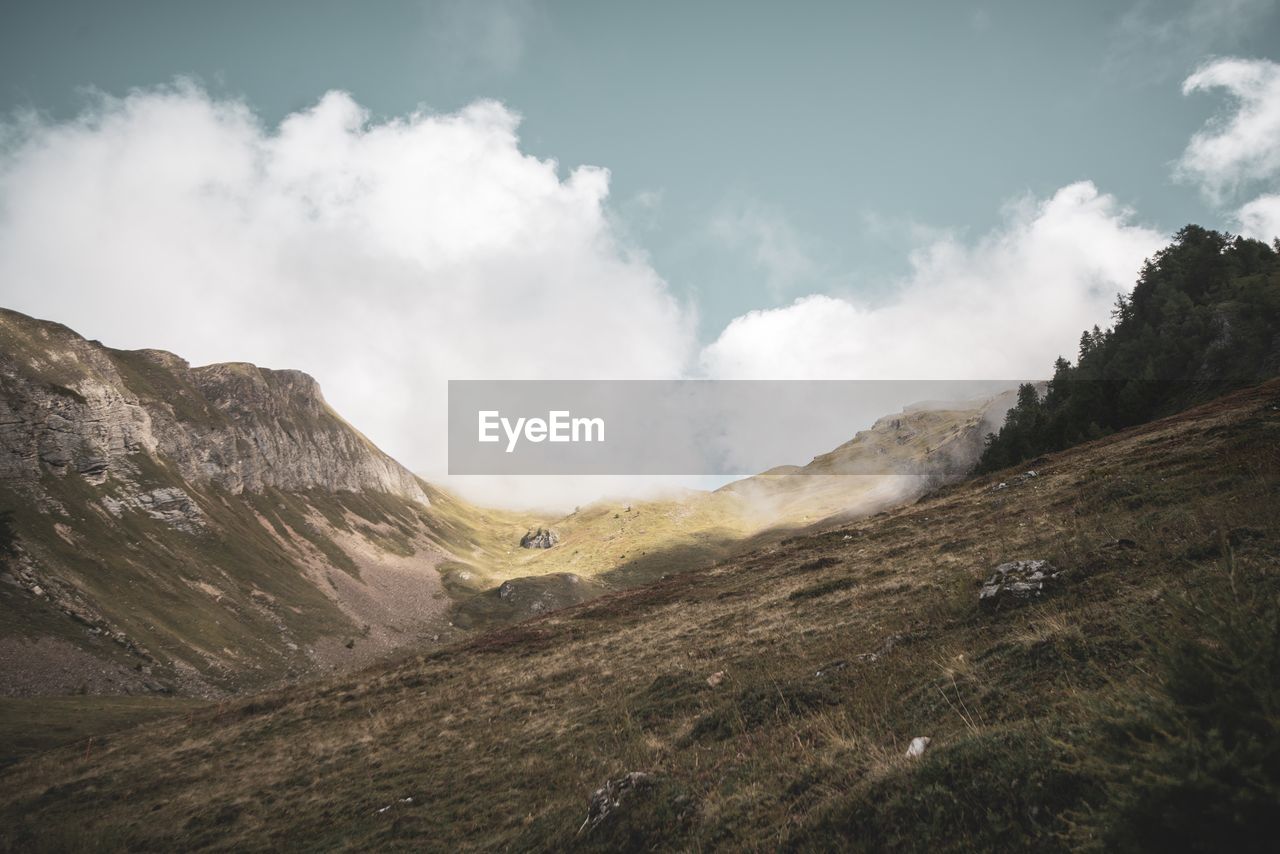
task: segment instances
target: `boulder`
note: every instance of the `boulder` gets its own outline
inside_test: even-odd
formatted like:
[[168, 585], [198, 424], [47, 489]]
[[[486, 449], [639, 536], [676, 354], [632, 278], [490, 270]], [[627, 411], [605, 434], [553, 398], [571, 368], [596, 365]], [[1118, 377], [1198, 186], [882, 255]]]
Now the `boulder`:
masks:
[[983, 584], [979, 593], [979, 604], [985, 607], [994, 608], [1006, 603], [1031, 601], [1040, 597], [1059, 580], [1062, 573], [1044, 559], [1017, 560], [1001, 564], [995, 568], [990, 576]]
[[550, 549], [557, 544], [559, 540], [558, 535], [553, 531], [549, 529], [538, 528], [537, 530], [528, 532], [521, 538], [520, 545], [523, 548]]

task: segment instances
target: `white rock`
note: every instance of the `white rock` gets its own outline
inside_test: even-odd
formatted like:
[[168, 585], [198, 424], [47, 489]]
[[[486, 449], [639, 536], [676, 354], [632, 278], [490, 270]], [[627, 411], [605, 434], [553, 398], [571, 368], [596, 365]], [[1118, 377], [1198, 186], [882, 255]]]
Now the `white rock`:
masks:
[[923, 755], [931, 742], [931, 737], [920, 736], [912, 739], [906, 752], [906, 757], [911, 758], [916, 758]]

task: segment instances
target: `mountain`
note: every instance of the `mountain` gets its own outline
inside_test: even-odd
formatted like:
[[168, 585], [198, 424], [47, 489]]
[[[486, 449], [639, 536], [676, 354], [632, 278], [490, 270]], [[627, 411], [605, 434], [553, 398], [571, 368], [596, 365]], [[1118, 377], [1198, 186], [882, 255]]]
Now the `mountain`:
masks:
[[[601, 502], [557, 520], [480, 509], [423, 482], [373, 445], [328, 407], [315, 380], [305, 374], [234, 363], [195, 367], [163, 350], [112, 350], [56, 324], [0, 310], [0, 500], [10, 513], [19, 551], [0, 575], [0, 676], [9, 695], [171, 693], [206, 695], [254, 688], [371, 662], [405, 645], [443, 642], [463, 631], [521, 619], [717, 561], [832, 516], [871, 513], [963, 473], [975, 461], [988, 411], [1002, 401], [908, 408], [801, 468], [747, 479], [715, 493], [689, 491], [644, 502]], [[553, 548], [520, 548], [522, 535], [545, 522], [554, 533]]]
[[[19, 549], [0, 579], [0, 676], [9, 695], [178, 693], [200, 695], [245, 690], [371, 662], [405, 645], [444, 642], [458, 633], [522, 619], [722, 560], [828, 518], [872, 513], [963, 475], [977, 459], [982, 439], [1011, 403], [1007, 398], [942, 405], [918, 405], [884, 419], [806, 466], [782, 468], [711, 492], [686, 491], [650, 501], [597, 503], [557, 520], [480, 509], [424, 482], [375, 447], [327, 406], [316, 382], [306, 374], [235, 363], [195, 367], [163, 350], [111, 350], [58, 324], [0, 310], [0, 499], [11, 514]], [[547, 548], [520, 548], [523, 535], [545, 523]]]
[[0, 771], [0, 846], [11, 848], [227, 849], [598, 850], [1266, 850], [1276, 829], [1276, 673], [1280, 667], [1280, 454], [1280, 381], [1046, 457], [1035, 466], [967, 480], [871, 517], [814, 528], [751, 552], [361, 672], [197, 710], [51, 751]]
[[[972, 469], [983, 449], [983, 437], [996, 428], [1014, 401], [1014, 391], [979, 400], [916, 404], [882, 418], [844, 444], [802, 466], [784, 466], [734, 482], [713, 492], [686, 490], [651, 501], [601, 501], [549, 523], [558, 540], [553, 548], [521, 550], [507, 561], [466, 570], [465, 590], [475, 594], [455, 605], [453, 620], [459, 626], [477, 628], [520, 620], [613, 591], [653, 582], [676, 572], [707, 566], [794, 535], [797, 531], [836, 518], [864, 516], [913, 499], [931, 489], [961, 478]], [[445, 581], [463, 586], [452, 572]]]
[[961, 479], [970, 473], [983, 450], [984, 437], [1001, 422], [1015, 401], [1015, 392], [1011, 391], [978, 400], [957, 402], [921, 402], [877, 420], [869, 429], [857, 433], [851, 440], [801, 466], [786, 466], [729, 484], [720, 490], [740, 497], [751, 509], [752, 516], [764, 520], [788, 520], [814, 522], [837, 516], [850, 516], [913, 499], [933, 488]]
[[521, 535], [528, 520], [474, 508], [416, 478], [333, 412], [312, 378], [298, 371], [275, 371], [240, 363], [192, 367], [171, 352], [111, 350], [58, 324], [0, 310], [0, 500], [10, 513], [19, 549], [0, 579], [0, 682], [9, 694], [172, 692], [212, 694], [365, 663], [395, 648], [452, 632], [440, 567], [461, 557], [479, 561]]

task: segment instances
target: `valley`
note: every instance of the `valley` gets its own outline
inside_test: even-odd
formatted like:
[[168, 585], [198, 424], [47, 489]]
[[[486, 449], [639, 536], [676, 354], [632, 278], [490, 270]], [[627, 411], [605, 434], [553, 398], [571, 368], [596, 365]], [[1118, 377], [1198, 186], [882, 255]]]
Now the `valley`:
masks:
[[[1171, 687], [1183, 673], [1252, 675], [1253, 669], [1199, 671], [1202, 653], [1232, 662], [1274, 626], [1280, 482], [1280, 383], [1274, 382], [1038, 460], [1033, 468], [968, 480], [867, 518], [813, 529], [742, 555], [319, 684], [299, 685], [216, 705], [109, 736], [86, 758], [83, 743], [49, 751], [3, 772], [6, 845], [135, 849], [264, 846], [463, 850], [504, 848], [757, 847], [815, 850], [852, 842], [854, 848], [1061, 848], [1115, 841], [1161, 790], [1131, 780], [1136, 749], [1175, 773], [1196, 755], [1149, 733], [1151, 722], [1194, 713]], [[1025, 596], [1013, 587], [979, 602], [996, 566], [1019, 560], [1046, 560], [1051, 578]], [[1243, 738], [1271, 686], [1265, 677], [1227, 687]], [[1234, 825], [1212, 812], [1168, 832], [1218, 839]], [[929, 738], [922, 758], [905, 757], [909, 741]]]
[[[599, 502], [558, 518], [480, 508], [422, 480], [382, 453], [327, 406], [314, 380], [304, 374], [231, 364], [193, 368], [172, 353], [107, 349], [57, 324], [6, 311], [1, 318], [4, 458], [0, 482], [20, 550], [1, 579], [0, 667], [6, 694], [181, 695], [213, 699], [367, 665], [402, 647], [447, 643], [469, 630], [504, 624], [728, 558], [834, 516], [871, 513], [962, 475], [976, 461], [984, 434], [997, 425], [1011, 397], [913, 409], [888, 417], [807, 466], [778, 469], [710, 493], [693, 491], [637, 502]], [[557, 537], [553, 549], [520, 548], [522, 535], [544, 527]]]

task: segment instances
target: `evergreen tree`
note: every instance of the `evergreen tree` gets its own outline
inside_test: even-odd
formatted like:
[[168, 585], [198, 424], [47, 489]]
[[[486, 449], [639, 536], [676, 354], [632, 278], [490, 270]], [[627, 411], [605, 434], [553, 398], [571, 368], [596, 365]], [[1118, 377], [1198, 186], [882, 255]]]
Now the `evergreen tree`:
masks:
[[1112, 315], [1114, 326], [1106, 331], [1096, 326], [1082, 333], [1075, 365], [1059, 356], [1043, 400], [1036, 397], [1034, 386], [1023, 386], [999, 433], [990, 435], [978, 471], [991, 471], [1171, 413], [1239, 387], [1253, 385], [1280, 373], [1280, 240], [1275, 246], [1190, 225], [1178, 232], [1173, 243], [1145, 263], [1131, 294], [1118, 297]]

